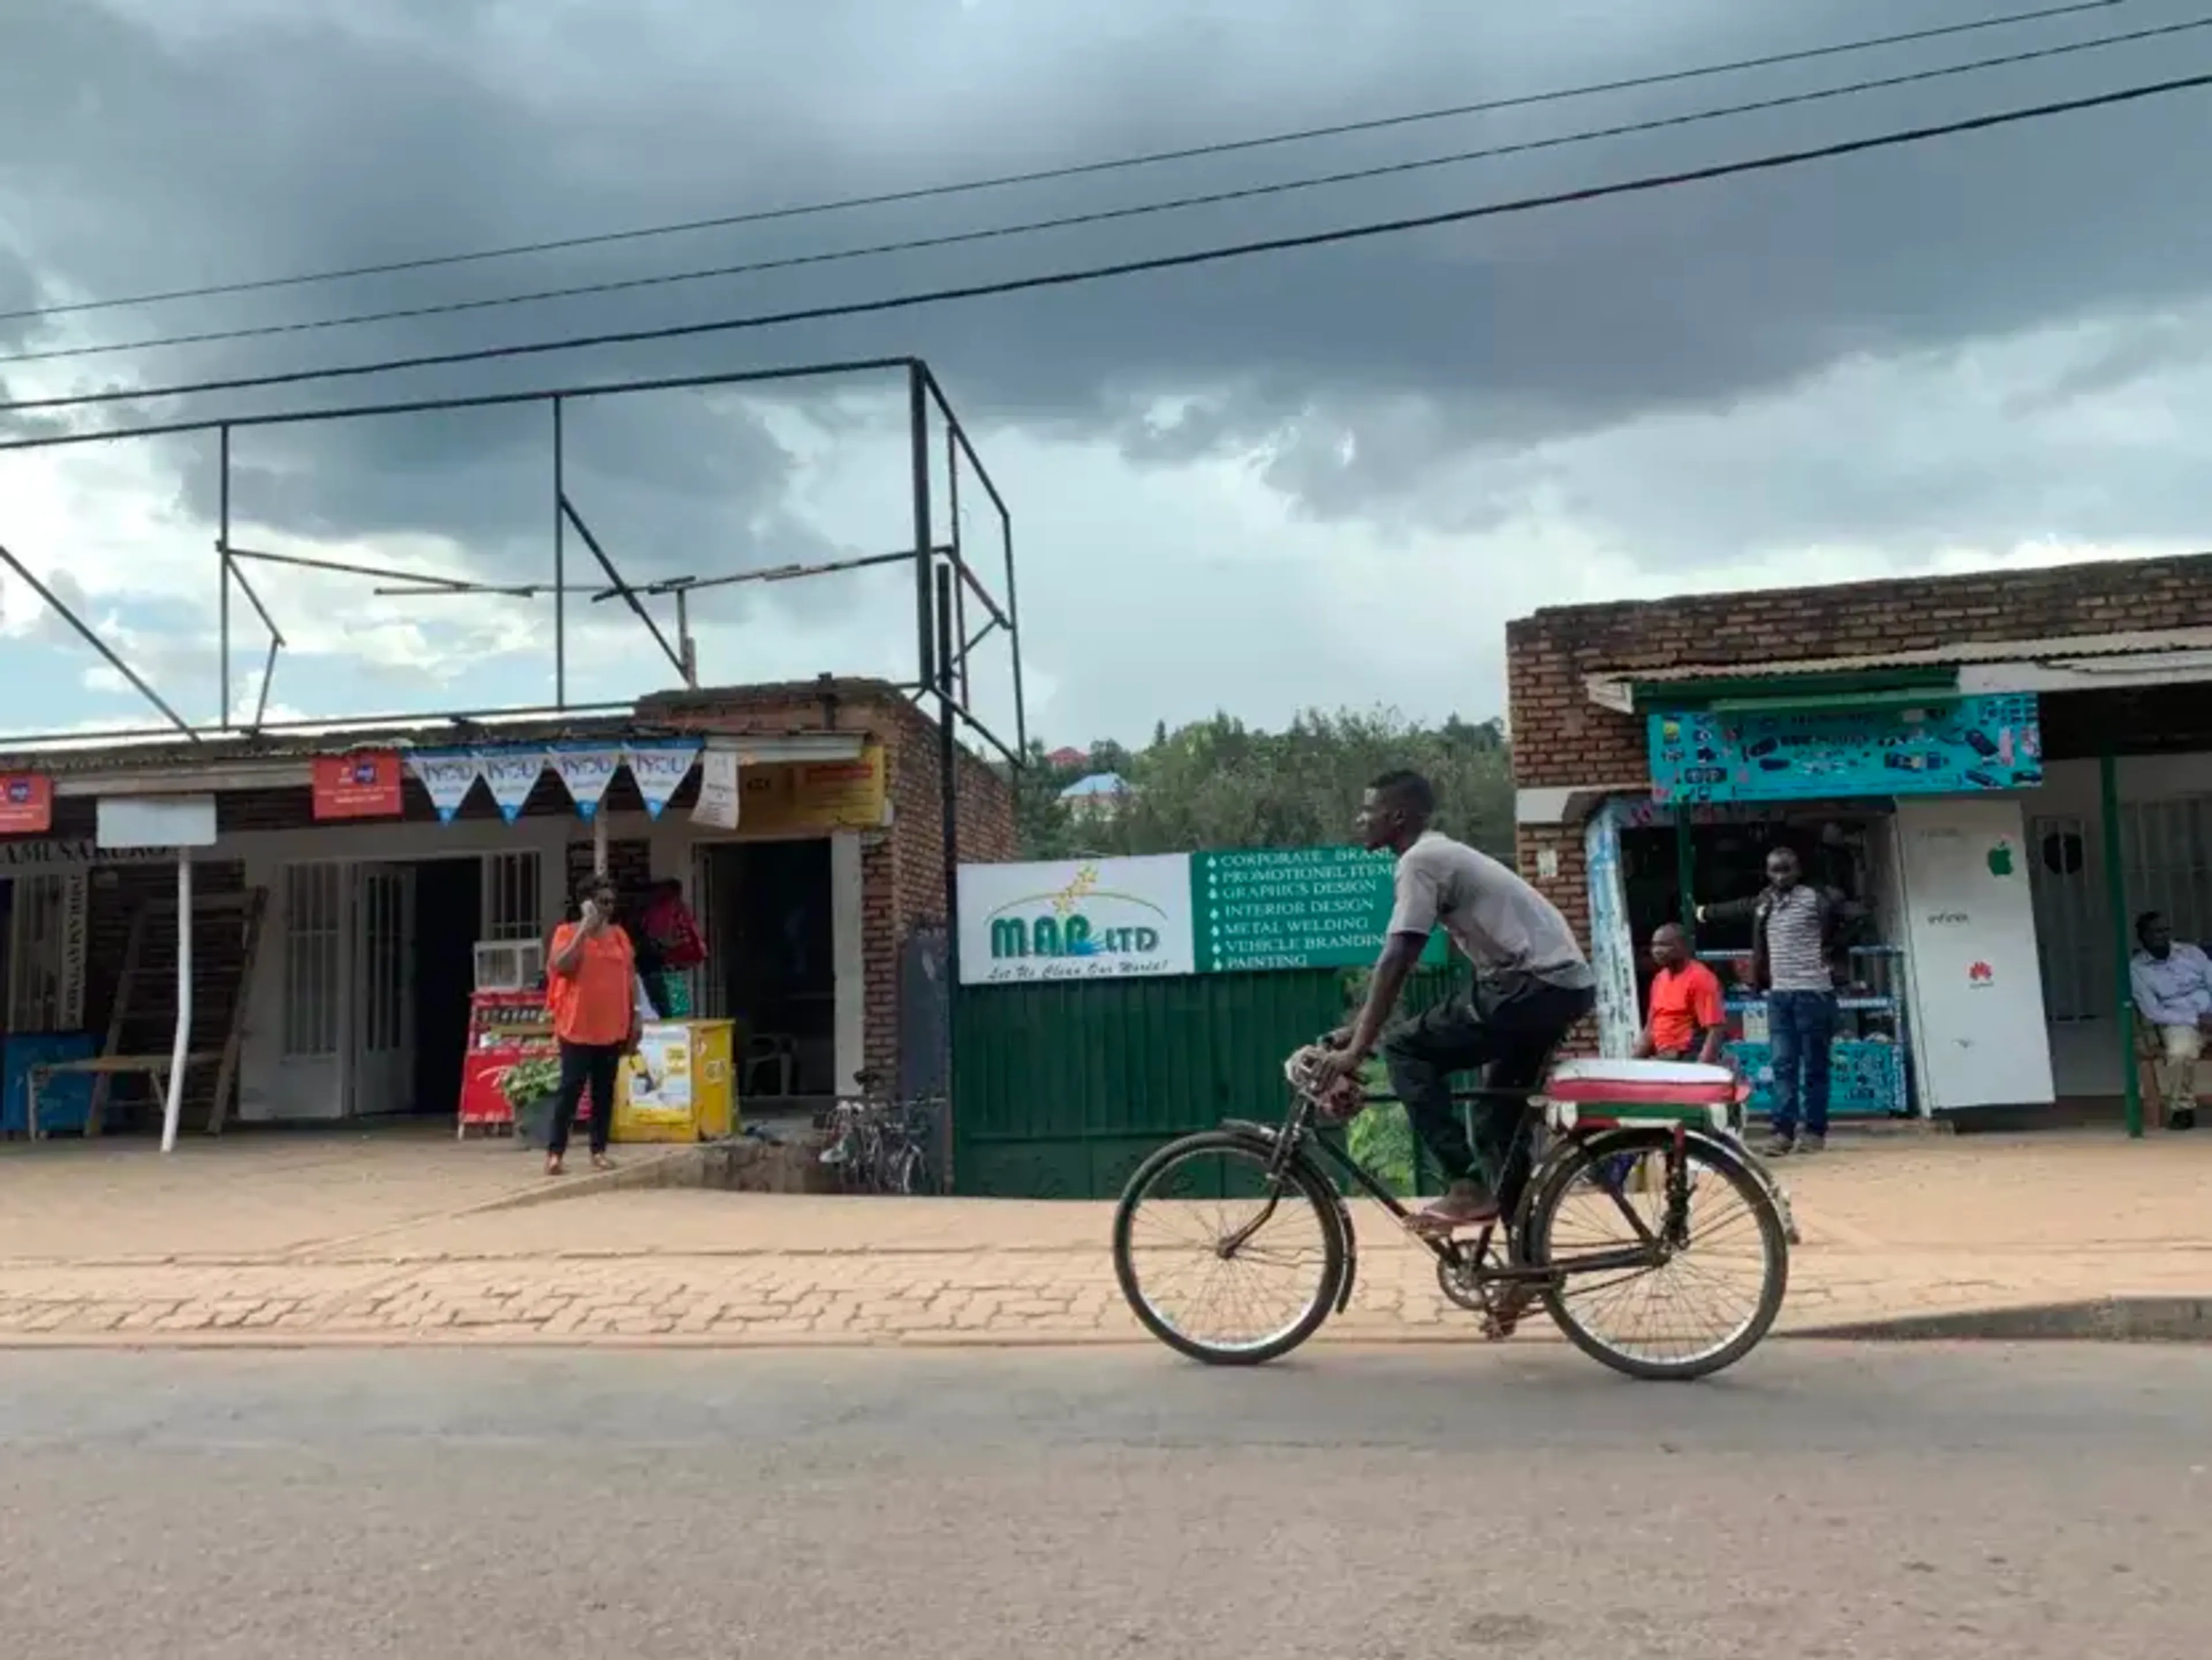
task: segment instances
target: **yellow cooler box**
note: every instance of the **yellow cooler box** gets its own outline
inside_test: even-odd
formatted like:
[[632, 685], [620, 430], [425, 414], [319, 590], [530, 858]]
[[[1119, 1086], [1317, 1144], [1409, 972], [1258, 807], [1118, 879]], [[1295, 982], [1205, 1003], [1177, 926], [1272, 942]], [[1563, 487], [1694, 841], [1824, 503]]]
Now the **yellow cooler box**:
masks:
[[638, 1051], [622, 1062], [611, 1139], [618, 1142], [685, 1142], [718, 1139], [735, 1133], [738, 1115], [732, 1063], [732, 1023], [726, 1018], [647, 1023], [642, 1029]]

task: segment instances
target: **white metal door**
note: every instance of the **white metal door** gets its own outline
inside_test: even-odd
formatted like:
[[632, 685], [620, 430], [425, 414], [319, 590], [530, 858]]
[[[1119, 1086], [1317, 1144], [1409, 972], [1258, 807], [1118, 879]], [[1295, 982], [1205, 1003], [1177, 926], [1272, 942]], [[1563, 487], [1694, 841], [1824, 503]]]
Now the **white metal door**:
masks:
[[415, 1094], [414, 923], [415, 870], [407, 865], [371, 865], [358, 867], [354, 897], [356, 982], [353, 1030], [352, 1110], [360, 1116], [411, 1111]]

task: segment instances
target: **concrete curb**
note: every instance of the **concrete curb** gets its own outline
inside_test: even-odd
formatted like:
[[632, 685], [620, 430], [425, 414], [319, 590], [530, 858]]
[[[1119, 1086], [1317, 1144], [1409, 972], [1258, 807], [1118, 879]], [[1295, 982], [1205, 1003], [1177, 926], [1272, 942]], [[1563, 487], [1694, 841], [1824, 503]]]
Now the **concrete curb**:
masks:
[[641, 1158], [631, 1153], [612, 1170], [601, 1171], [586, 1169], [574, 1175], [544, 1178], [543, 1186], [519, 1190], [450, 1213], [453, 1217], [468, 1217], [563, 1201], [615, 1190], [703, 1185], [708, 1149], [704, 1145], [679, 1145]]
[[[441, 1325], [398, 1330], [205, 1329], [182, 1332], [15, 1332], [0, 1334], [0, 1353], [37, 1350], [117, 1351], [279, 1351], [404, 1349], [793, 1351], [1160, 1348], [1154, 1340], [1132, 1323], [1090, 1331], [947, 1330], [854, 1332], [562, 1332]], [[1778, 1329], [1770, 1341], [1873, 1343], [1944, 1342], [2200, 1343], [2212, 1341], [2212, 1297], [2122, 1297]], [[1455, 1347], [1488, 1349], [1470, 1325], [1447, 1324], [1387, 1330], [1367, 1328], [1316, 1335], [1315, 1347], [1334, 1351]], [[1561, 1345], [1565, 1338], [1547, 1323], [1525, 1327], [1509, 1347]]]
[[1778, 1331], [1777, 1337], [1863, 1342], [1966, 1341], [2025, 1342], [2046, 1341], [2186, 1344], [2212, 1342], [2212, 1296], [2146, 1295], [2125, 1296], [1894, 1317]]

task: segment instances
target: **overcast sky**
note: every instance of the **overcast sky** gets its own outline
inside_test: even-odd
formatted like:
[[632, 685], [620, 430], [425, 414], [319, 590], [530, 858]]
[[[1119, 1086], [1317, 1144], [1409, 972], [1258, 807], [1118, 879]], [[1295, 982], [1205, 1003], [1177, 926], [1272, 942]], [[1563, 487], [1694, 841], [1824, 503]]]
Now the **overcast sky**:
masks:
[[[1053, 743], [1145, 733], [1221, 708], [1273, 725], [1305, 704], [1391, 704], [1419, 716], [1502, 710], [1502, 623], [1544, 603], [2199, 548], [2212, 429], [2212, 221], [2200, 210], [2212, 98], [2182, 96], [1758, 176], [1281, 256], [815, 325], [122, 408], [69, 418], [118, 425], [915, 353], [931, 362], [1012, 507], [1032, 732]], [[0, 0], [0, 312], [371, 263], [904, 188], [1613, 79], [2023, 9], [2022, 0], [1556, 0], [1546, 6], [1259, 0]], [[939, 250], [321, 333], [8, 365], [0, 382], [14, 398], [209, 379], [865, 298], [1569, 188], [2212, 69], [2211, 31], [1910, 88], [1239, 204]], [[864, 246], [1577, 132], [2187, 19], [2177, 0], [2132, 0], [2082, 16], [1774, 70], [1074, 180], [509, 260], [188, 301], [0, 322], [0, 356], [292, 321]], [[632, 579], [890, 551], [913, 540], [902, 388], [881, 377], [767, 398], [657, 393], [570, 409], [567, 479], [579, 509]], [[550, 419], [543, 406], [240, 432], [234, 457], [234, 540], [267, 550], [515, 581], [550, 575]], [[0, 540], [83, 607], [191, 718], [216, 714], [215, 441], [205, 435], [0, 456]], [[255, 577], [290, 643], [271, 700], [283, 715], [438, 709], [550, 699], [550, 601], [377, 599], [369, 582], [258, 567]], [[896, 569], [723, 593], [698, 604], [702, 678], [914, 672], [911, 576]], [[136, 702], [11, 580], [0, 581], [0, 684], [12, 729], [139, 721]], [[670, 679], [641, 628], [579, 600], [570, 635], [570, 696], [624, 698]], [[240, 601], [232, 703], [252, 707], [264, 641]], [[996, 526], [969, 478], [959, 528], [1000, 588]], [[975, 684], [986, 718], [1012, 729], [1002, 641]]]

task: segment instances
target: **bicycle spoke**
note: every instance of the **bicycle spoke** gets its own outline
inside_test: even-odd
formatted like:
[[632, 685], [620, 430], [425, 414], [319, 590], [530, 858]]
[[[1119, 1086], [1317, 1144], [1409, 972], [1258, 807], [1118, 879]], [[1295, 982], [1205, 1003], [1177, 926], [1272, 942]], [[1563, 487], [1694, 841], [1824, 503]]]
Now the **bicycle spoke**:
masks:
[[1568, 1277], [1557, 1293], [1561, 1313], [1603, 1348], [1632, 1361], [1675, 1370], [1692, 1367], [1730, 1348], [1759, 1317], [1774, 1266], [1755, 1187], [1706, 1162], [1694, 1146], [1681, 1154], [1684, 1167], [1670, 1183], [1668, 1153], [1652, 1148], [1604, 1157], [1593, 1169], [1618, 1179], [1577, 1181], [1562, 1195], [1547, 1219], [1543, 1260], [1562, 1262], [1667, 1238], [1673, 1183], [1686, 1197], [1689, 1223], [1681, 1243], [1641, 1268], [1598, 1270]]

